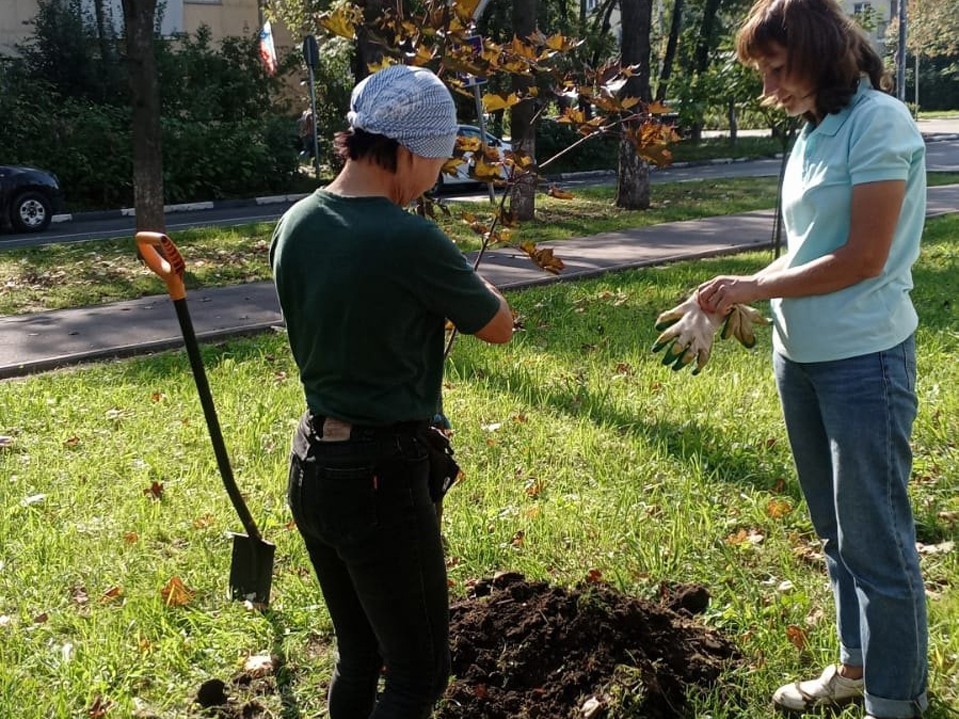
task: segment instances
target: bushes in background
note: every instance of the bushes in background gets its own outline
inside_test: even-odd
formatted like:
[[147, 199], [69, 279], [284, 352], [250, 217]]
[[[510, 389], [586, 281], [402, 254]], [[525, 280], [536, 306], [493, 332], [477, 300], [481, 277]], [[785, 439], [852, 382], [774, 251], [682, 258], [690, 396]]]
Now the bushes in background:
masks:
[[[21, 49], [19, 58], [0, 58], [0, 163], [38, 166], [58, 174], [71, 210], [110, 208], [133, 205], [130, 95], [123, 67], [123, 39], [110, 33], [104, 38], [90, 18], [84, 16], [78, 0], [49, 0], [41, 3], [33, 37]], [[291, 187], [298, 168], [294, 112], [281, 98], [282, 79], [265, 75], [257, 57], [255, 36], [226, 39], [215, 48], [211, 42], [208, 28], [202, 28], [194, 37], [156, 38], [156, 50], [161, 92], [165, 202], [171, 203], [238, 197], [281, 191]]]

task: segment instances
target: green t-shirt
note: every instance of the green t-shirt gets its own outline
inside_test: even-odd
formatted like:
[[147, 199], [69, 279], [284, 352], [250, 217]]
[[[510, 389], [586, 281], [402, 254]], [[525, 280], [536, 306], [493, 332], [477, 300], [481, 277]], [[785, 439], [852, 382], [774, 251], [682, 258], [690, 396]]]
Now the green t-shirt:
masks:
[[471, 334], [485, 326], [499, 310], [499, 299], [488, 289], [460, 251], [434, 223], [407, 212], [384, 197], [343, 197], [320, 190], [292, 206], [277, 223], [269, 253], [279, 300], [286, 323], [291, 347], [305, 391], [307, 404], [314, 413], [364, 425], [379, 425], [430, 418], [438, 410], [442, 379], [445, 318], [449, 318], [462, 333]]

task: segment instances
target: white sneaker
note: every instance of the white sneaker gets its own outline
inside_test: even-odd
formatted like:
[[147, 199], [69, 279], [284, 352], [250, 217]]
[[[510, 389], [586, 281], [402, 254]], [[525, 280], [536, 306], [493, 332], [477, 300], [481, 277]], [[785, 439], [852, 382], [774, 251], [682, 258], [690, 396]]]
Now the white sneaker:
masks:
[[773, 695], [773, 703], [781, 709], [800, 712], [819, 707], [836, 707], [855, 702], [862, 698], [865, 684], [862, 679], [853, 680], [842, 677], [838, 672], [838, 666], [834, 664], [826, 668], [818, 679], [799, 681], [780, 687]]

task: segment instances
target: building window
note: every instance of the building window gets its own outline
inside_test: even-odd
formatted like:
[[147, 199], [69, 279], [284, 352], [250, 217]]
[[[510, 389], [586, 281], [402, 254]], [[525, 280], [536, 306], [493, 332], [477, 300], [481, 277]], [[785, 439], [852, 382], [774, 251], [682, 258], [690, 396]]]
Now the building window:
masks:
[[222, 0], [182, 0], [185, 5], [191, 4], [202, 5], [222, 5]]
[[586, 0], [586, 11], [591, 12], [595, 11], [599, 4], [599, 0]]
[[870, 12], [872, 8], [872, 2], [857, 2], [853, 4], [853, 11], [855, 15], [859, 15]]

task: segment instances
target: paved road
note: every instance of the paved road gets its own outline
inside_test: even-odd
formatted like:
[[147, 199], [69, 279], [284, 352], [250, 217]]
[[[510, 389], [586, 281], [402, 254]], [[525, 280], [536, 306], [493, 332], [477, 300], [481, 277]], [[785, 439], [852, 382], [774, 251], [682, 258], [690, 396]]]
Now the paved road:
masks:
[[[77, 242], [118, 237], [132, 237], [134, 230], [134, 220], [131, 216], [77, 220], [55, 225], [40, 235], [22, 234], [0, 234], [0, 249], [55, 243]], [[189, 228], [218, 225], [230, 226], [260, 221], [274, 221], [291, 205], [293, 200], [258, 205], [243, 201], [218, 205], [214, 208], [172, 213], [167, 216], [167, 231], [172, 232]], [[651, 178], [653, 183], [685, 181], [715, 178], [778, 176], [781, 161], [775, 158], [741, 162], [718, 162], [714, 164], [672, 167], [654, 171]], [[954, 138], [927, 143], [927, 166], [930, 171], [948, 171], [959, 172], [959, 134]], [[585, 185], [614, 184], [615, 176], [611, 173], [604, 174], [591, 173], [577, 178], [560, 179], [560, 186], [572, 188]], [[949, 129], [959, 132], [959, 121], [923, 121], [923, 129], [932, 128], [939, 134]], [[487, 196], [485, 191], [472, 190], [447, 196], [451, 200], [482, 200]]]

